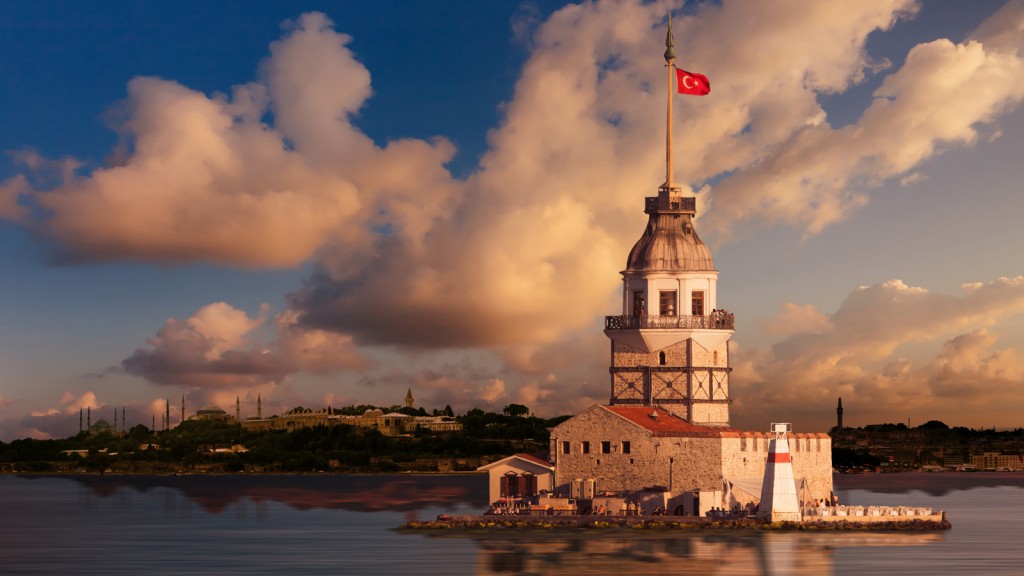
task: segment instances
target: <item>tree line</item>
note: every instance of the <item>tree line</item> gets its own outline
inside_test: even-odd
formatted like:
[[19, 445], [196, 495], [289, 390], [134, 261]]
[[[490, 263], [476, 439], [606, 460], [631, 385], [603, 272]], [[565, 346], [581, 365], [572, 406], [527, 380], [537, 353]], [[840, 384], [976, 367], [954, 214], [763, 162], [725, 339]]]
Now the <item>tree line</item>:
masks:
[[[463, 425], [463, 431], [433, 432], [420, 428], [412, 436], [388, 437], [376, 430], [343, 424], [298, 429], [291, 431], [249, 431], [239, 424], [206, 420], [188, 420], [168, 431], [154, 431], [140, 424], [123, 433], [92, 433], [84, 431], [68, 438], [48, 440], [24, 439], [0, 444], [0, 467], [8, 471], [33, 472], [114, 472], [161, 473], [182, 471], [235, 472], [249, 471], [272, 472], [387, 472], [406, 469], [439, 470], [437, 461], [446, 462], [445, 470], [474, 469], [482, 463], [520, 452], [547, 452], [549, 429], [567, 419], [568, 415], [550, 419], [534, 417], [527, 406], [511, 403], [500, 413], [475, 408], [455, 417], [449, 405], [433, 415], [450, 415]], [[360, 414], [376, 407], [365, 405], [331, 409], [336, 414]], [[429, 415], [422, 409], [392, 407], [387, 409], [413, 415]], [[231, 451], [243, 446], [245, 451]]]

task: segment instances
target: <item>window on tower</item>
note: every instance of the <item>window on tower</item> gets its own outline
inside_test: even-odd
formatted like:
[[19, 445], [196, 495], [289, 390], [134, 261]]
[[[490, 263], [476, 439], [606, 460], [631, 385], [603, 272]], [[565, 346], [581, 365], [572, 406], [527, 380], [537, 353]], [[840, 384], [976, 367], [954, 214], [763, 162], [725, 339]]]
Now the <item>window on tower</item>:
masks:
[[660, 315], [665, 316], [676, 316], [677, 291], [660, 291], [659, 310]]
[[644, 291], [633, 291], [633, 300], [632, 315], [636, 317], [644, 315]]
[[601, 452], [604, 454], [610, 454], [611, 452], [611, 445], [610, 441], [602, 441], [601, 444]]
[[571, 449], [570, 446], [570, 442], [568, 441], [563, 441], [562, 444], [562, 454], [569, 454]]
[[583, 441], [581, 444], [581, 453], [585, 454], [589, 454], [590, 452], [590, 442], [588, 441]]
[[693, 291], [691, 294], [691, 314], [694, 316], [704, 316], [704, 291]]

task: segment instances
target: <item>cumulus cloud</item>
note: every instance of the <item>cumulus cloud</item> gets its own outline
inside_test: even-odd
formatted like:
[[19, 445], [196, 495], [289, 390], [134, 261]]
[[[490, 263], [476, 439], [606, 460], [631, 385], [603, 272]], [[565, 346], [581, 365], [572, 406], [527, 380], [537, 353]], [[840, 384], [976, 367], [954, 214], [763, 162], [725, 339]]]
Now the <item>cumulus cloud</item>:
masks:
[[[846, 217], [849, 212], [867, 202], [866, 192], [887, 179], [910, 174], [915, 167], [950, 146], [975, 143], [982, 125], [990, 124], [996, 116], [1018, 105], [1024, 96], [1024, 60], [1019, 56], [1020, 36], [1013, 43], [993, 29], [1018, 28], [1024, 20], [1024, 6], [1019, 3], [990, 18], [976, 36], [959, 45], [943, 38], [912, 48], [901, 68], [888, 75], [874, 94], [874, 101], [855, 124], [834, 130], [812, 97], [819, 89], [805, 79], [781, 80], [782, 84], [807, 97], [803, 126], [792, 116], [773, 141], [765, 142], [754, 155], [738, 155], [737, 174], [724, 180], [713, 192], [714, 208], [707, 218], [716, 226], [734, 226], [745, 221], [779, 222], [799, 226], [812, 234]], [[884, 27], [885, 12], [876, 13], [872, 25]], [[843, 89], [841, 77], [825, 85], [829, 89]], [[751, 113], [749, 129], [757, 131], [756, 119]], [[854, 70], [863, 69], [863, 62], [852, 62]], [[766, 82], [762, 90], [777, 89]], [[847, 80], [858, 80], [856, 71]], [[768, 68], [775, 75], [784, 71]], [[744, 77], [743, 83], [757, 82]], [[750, 140], [738, 135], [741, 143]]]
[[785, 303], [781, 305], [779, 313], [773, 318], [762, 321], [761, 326], [762, 331], [769, 335], [776, 336], [782, 336], [799, 333], [818, 333], [828, 330], [830, 326], [830, 319], [813, 305], [800, 305], [792, 303]]
[[[89, 391], [77, 398], [69, 392], [65, 392], [59, 401], [57, 406], [31, 411], [30, 416], [34, 418], [40, 418], [64, 414], [67, 415], [78, 413], [82, 410], [87, 409], [98, 409], [104, 405], [97, 402], [95, 392]], [[0, 402], [0, 407], [3, 407], [3, 402]]]
[[[107, 403], [100, 401], [94, 391], [90, 390], [77, 395], [69, 391], [64, 393], [54, 404], [32, 410], [20, 417], [9, 417], [0, 419], [0, 439], [7, 440], [26, 437], [46, 439], [67, 437], [77, 432], [80, 420], [78, 415], [83, 413], [82, 426], [87, 426], [88, 422], [84, 415], [89, 414], [93, 423], [103, 417], [113, 423], [113, 409]], [[6, 402], [0, 397], [0, 410], [14, 406], [14, 401]]]
[[[66, 172], [59, 183], [47, 190], [26, 191], [24, 179], [11, 179], [0, 188], [0, 216], [20, 219], [54, 241], [71, 258], [88, 261], [123, 259], [176, 262], [203, 261], [251, 267], [293, 266], [308, 259], [321, 247], [337, 240], [352, 249], [366, 247], [374, 219], [383, 213], [404, 235], [418, 235], [446, 198], [444, 183], [431, 187], [430, 198], [417, 198], [414, 187], [396, 191], [396, 180], [415, 174], [405, 185], [448, 179], [442, 167], [454, 151], [447, 142], [397, 141], [380, 150], [349, 123], [370, 93], [370, 75], [345, 46], [351, 38], [333, 31], [328, 18], [312, 12], [287, 25], [286, 37], [272, 44], [259, 81], [234, 87], [231, 95], [208, 96], [169, 80], [139, 76], [128, 83], [128, 97], [109, 115], [122, 140], [112, 155], [112, 165], [96, 168], [83, 178]], [[11, 204], [17, 196], [40, 208], [31, 213]], [[365, 183], [367, 176], [383, 172], [386, 165], [390, 174]], [[274, 125], [262, 121], [272, 111]]]
[[0, 218], [5, 218], [11, 220], [18, 220], [24, 217], [25, 212], [25, 208], [19, 204], [20, 198], [30, 190], [26, 178], [22, 175], [18, 175], [0, 184]]
[[[571, 398], [591, 398], [602, 385], [583, 375], [599, 373], [590, 359], [577, 369], [571, 340], [594, 327], [594, 314], [616, 308], [614, 276], [643, 227], [642, 201], [662, 180], [664, 6], [658, 3], [596, 1], [566, 6], [536, 28], [528, 43], [531, 52], [475, 173], [457, 180], [444, 167], [456, 151], [447, 140], [403, 139], [379, 147], [351, 123], [373, 94], [371, 75], [347, 47], [350, 41], [322, 13], [303, 14], [270, 49], [257, 80], [213, 97], [158, 77], [131, 80], [126, 99], [110, 116], [122, 140], [109, 166], [65, 173], [58, 185], [26, 189], [27, 181], [9, 180], [0, 187], [0, 216], [20, 219], [79, 260], [205, 261], [240, 266], [279, 267], [315, 260], [315, 271], [288, 299], [289, 309], [272, 321], [279, 338], [269, 346], [254, 342], [253, 329], [269, 321], [218, 304], [185, 321], [169, 320], [153, 339], [123, 362], [124, 370], [161, 384], [245, 389], [279, 384], [296, 371], [323, 373], [368, 366], [356, 346], [393, 345], [409, 348], [491, 348], [499, 354], [508, 372], [472, 380], [484, 401], [523, 397], [547, 403], [554, 376]], [[701, 228], [723, 239], [756, 224], [786, 224], [813, 235], [867, 203], [869, 193], [888, 179], [914, 180], [921, 164], [949, 147], [969, 145], [1024, 97], [1024, 63], [1019, 32], [1024, 4], [1013, 1], [960, 44], [940, 38], [913, 48], [898, 69], [868, 57], [865, 42], [918, 10], [914, 0], [877, 0], [860, 2], [724, 2], [703, 4], [675, 23], [680, 64], [711, 75], [715, 88], [711, 97], [676, 100], [676, 178], [701, 191]], [[788, 382], [862, 381], [866, 363], [887, 359], [901, 343], [988, 324], [999, 314], [984, 302], [1017, 289], [991, 282], [957, 299], [891, 283], [853, 292], [833, 318], [795, 304], [764, 329], [785, 339], [768, 351], [752, 351], [745, 361], [749, 375], [786, 384], [766, 393], [771, 401], [800, 399]], [[872, 102], [854, 124], [832, 127], [819, 97], [844, 91], [876, 74], [885, 74]]]
[[[304, 322], [353, 334], [359, 342], [430, 346], [496, 346], [549, 344], [586, 325], [596, 311], [613, 306], [611, 285], [588, 279], [613, 276], [641, 226], [637, 182], [658, 182], [662, 153], [654, 136], [661, 132], [661, 68], [649, 64], [660, 37], [649, 30], [662, 26], [659, 6], [630, 3], [588, 3], [559, 10], [534, 33], [533, 47], [501, 125], [489, 134], [490, 146], [457, 211], [414, 252], [398, 241], [381, 241], [375, 267], [361, 276], [333, 274], [332, 267], [346, 270], [347, 254], [326, 254], [322, 266], [290, 300]], [[973, 143], [979, 125], [1020, 102], [1024, 87], [1022, 60], [1011, 51], [972, 40], [959, 45], [943, 40], [915, 47], [901, 68], [888, 75], [858, 124], [832, 129], [818, 100], [822, 93], [840, 92], [885, 67], [869, 59], [863, 47], [869, 34], [914, 14], [915, 2], [895, 1], [850, 5], [773, 3], [708, 5], [678, 23], [683, 53], [694, 67], [715, 72], [715, 99], [680, 99], [679, 133], [702, 135], [682, 141], [679, 157], [688, 159], [684, 175], [691, 183], [726, 174], [708, 193], [710, 210], [702, 220], [722, 238], [749, 221], [789, 223], [814, 234], [867, 202], [866, 192], [890, 177], [905, 175], [947, 145]], [[986, 86], [978, 98], [961, 88], [965, 84]], [[960, 83], [943, 83], [954, 75]]]
[[293, 312], [284, 312], [274, 319], [277, 339], [267, 345], [260, 345], [256, 332], [267, 320], [265, 306], [261, 311], [261, 316], [253, 317], [222, 302], [204, 306], [184, 322], [170, 317], [148, 343], [150, 347], [138, 349], [120, 364], [126, 372], [159, 384], [204, 388], [214, 387], [238, 389], [250, 389], [264, 385], [280, 383], [287, 375], [297, 372], [322, 373], [365, 368], [370, 362], [354, 349], [350, 337], [333, 333], [297, 328]]
[[[933, 418], [938, 414], [956, 414], [977, 418], [977, 412], [967, 408], [987, 407], [994, 413], [1011, 398], [1024, 398], [1024, 389], [1018, 385], [1024, 369], [1019, 353], [1006, 346], [1000, 348], [997, 338], [989, 330], [1024, 310], [1024, 276], [968, 285], [960, 295], [939, 294], [895, 280], [852, 290], [824, 327], [789, 335], [769, 348], [737, 350], [734, 377], [734, 413], [749, 417], [766, 414], [794, 415], [805, 422], [826, 425], [837, 396], [844, 397], [844, 407], [852, 401], [860, 407], [860, 424], [886, 419], [902, 421], [908, 416]], [[931, 358], [916, 363], [899, 352], [907, 344], [920, 343], [926, 345], [943, 340], [942, 348]]]

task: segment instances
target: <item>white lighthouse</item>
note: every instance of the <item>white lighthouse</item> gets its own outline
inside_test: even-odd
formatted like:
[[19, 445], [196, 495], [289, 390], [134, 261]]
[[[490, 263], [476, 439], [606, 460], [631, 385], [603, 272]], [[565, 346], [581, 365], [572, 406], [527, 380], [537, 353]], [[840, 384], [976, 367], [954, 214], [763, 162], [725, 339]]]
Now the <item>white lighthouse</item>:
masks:
[[758, 515], [771, 521], [800, 521], [801, 517], [791, 456], [788, 440], [788, 433], [792, 431], [789, 423], [773, 423], [771, 429], [772, 437], [770, 441], [761, 493]]

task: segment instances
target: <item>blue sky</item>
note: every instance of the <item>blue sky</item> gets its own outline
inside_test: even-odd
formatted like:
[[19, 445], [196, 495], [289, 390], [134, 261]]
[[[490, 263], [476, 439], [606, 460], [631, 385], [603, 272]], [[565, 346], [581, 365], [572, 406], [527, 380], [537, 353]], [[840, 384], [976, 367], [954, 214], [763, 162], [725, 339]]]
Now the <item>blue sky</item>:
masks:
[[[621, 263], [643, 228], [642, 198], [657, 189], [663, 147], [662, 45], [667, 2], [395, 2], [105, 3], [43, 2], [10, 6], [0, 16], [2, 87], [0, 193], [0, 439], [73, 434], [83, 405], [110, 419], [114, 406], [127, 406], [130, 422], [147, 422], [163, 398], [187, 396], [188, 412], [212, 401], [226, 407], [238, 396], [248, 414], [261, 394], [266, 408], [400, 402], [409, 386], [424, 407], [495, 408], [518, 401], [545, 415], [572, 412], [607, 398], [607, 348], [600, 317], [618, 312]], [[840, 394], [849, 424], [936, 418], [966, 426], [1018, 426], [1024, 373], [1020, 258], [1024, 129], [1021, 3], [880, 0], [858, 4], [821, 2], [805, 10], [774, 2], [673, 4], [681, 65], [711, 77], [711, 96], [676, 99], [676, 173], [702, 199], [698, 231], [711, 242], [720, 276], [718, 301], [736, 314], [733, 424], [755, 428], [787, 418], [804, 430], [830, 427]]]

